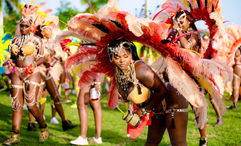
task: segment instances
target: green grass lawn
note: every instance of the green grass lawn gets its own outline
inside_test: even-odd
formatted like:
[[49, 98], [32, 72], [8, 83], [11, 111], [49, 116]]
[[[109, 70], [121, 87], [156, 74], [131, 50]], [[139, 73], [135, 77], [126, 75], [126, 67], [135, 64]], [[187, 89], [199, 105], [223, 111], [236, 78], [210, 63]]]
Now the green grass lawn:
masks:
[[[51, 115], [50, 101], [46, 105], [45, 111], [46, 121], [48, 125], [50, 134], [49, 139], [45, 142], [41, 144], [38, 140], [40, 131], [31, 132], [27, 131], [28, 116], [28, 112], [26, 110], [24, 111], [21, 129], [21, 142], [16, 145], [70, 145], [68, 142], [78, 137], [80, 133], [80, 125], [79, 120], [78, 113], [77, 109], [70, 108], [71, 103], [69, 104], [63, 103], [66, 116], [70, 120], [75, 124], [79, 126], [72, 130], [65, 132], [62, 129], [61, 124], [55, 125], [49, 123]], [[236, 145], [241, 145], [241, 104], [239, 103], [239, 110], [228, 110], [223, 117], [224, 121], [224, 125], [217, 127], [213, 127], [216, 121], [216, 116], [214, 111], [211, 105], [209, 103], [208, 116], [208, 140], [209, 146]], [[135, 140], [130, 140], [126, 135], [126, 123], [122, 119], [122, 114], [117, 110], [112, 110], [108, 109], [107, 104], [107, 99], [102, 99], [103, 119], [103, 126], [102, 135], [103, 145], [144, 145], [147, 133], [147, 126], [143, 133]], [[11, 103], [9, 92], [5, 91], [0, 92], [0, 143], [6, 140], [10, 136], [11, 124], [12, 120]], [[192, 111], [189, 106], [189, 116], [187, 138], [188, 145], [192, 146], [192, 145], [196, 146], [199, 142], [199, 134], [198, 130], [195, 126], [194, 115]], [[89, 109], [89, 124], [87, 136], [89, 140], [94, 136], [95, 130], [93, 114], [90, 107]], [[170, 143], [169, 138], [166, 132], [160, 145], [164, 145], [168, 146]], [[75, 95], [71, 94], [70, 98], [74, 101], [76, 100]], [[226, 105], [228, 106], [231, 104], [226, 101]], [[58, 115], [57, 118], [60, 122], [60, 118]], [[90, 145], [94, 145], [92, 142]]]

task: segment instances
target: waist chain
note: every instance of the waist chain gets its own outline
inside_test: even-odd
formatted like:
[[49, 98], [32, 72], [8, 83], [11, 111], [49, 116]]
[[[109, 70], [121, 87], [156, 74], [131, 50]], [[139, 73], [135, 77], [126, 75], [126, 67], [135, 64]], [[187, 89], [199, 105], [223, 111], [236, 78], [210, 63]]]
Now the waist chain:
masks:
[[173, 115], [177, 112], [188, 112], [188, 108], [184, 108], [180, 109], [171, 109], [163, 110], [159, 112], [155, 113], [156, 114], [169, 114], [169, 113]]
[[161, 112], [155, 114], [171, 114], [171, 124], [172, 128], [175, 128], [174, 115], [176, 112], [188, 112], [188, 108], [184, 108], [180, 109], [170, 109], [164, 110]]

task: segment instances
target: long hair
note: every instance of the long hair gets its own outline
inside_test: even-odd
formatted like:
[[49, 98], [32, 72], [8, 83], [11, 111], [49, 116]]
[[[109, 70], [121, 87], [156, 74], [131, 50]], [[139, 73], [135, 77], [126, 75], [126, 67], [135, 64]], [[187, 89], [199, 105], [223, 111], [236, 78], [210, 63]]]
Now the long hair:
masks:
[[195, 19], [194, 18], [191, 14], [191, 13], [186, 10], [180, 10], [182, 11], [178, 11], [175, 16], [174, 19], [176, 20], [182, 15], [185, 13], [187, 19], [190, 23], [190, 27], [194, 30], [196, 31], [197, 29], [194, 23], [195, 23]]
[[119, 49], [121, 46], [121, 45], [126, 48], [126, 50], [130, 51], [132, 55], [132, 58], [134, 61], [139, 60], [140, 60], [140, 59], [137, 53], [136, 47], [133, 42], [132, 42], [128, 40], [123, 38], [124, 39], [121, 39], [115, 40], [110, 43], [108, 47], [108, 51], [109, 59], [112, 60], [113, 55], [117, 54], [119, 53]]

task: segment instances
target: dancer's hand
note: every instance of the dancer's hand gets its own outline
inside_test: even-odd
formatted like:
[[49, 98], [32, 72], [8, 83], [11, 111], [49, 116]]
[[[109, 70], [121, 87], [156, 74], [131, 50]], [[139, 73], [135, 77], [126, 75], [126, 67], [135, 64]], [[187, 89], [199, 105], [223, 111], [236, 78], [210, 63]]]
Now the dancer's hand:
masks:
[[178, 24], [177, 24], [173, 26], [173, 29], [175, 33], [177, 33], [181, 31], [182, 29], [181, 30], [182, 27]]
[[140, 108], [138, 109], [133, 113], [135, 113], [141, 117], [146, 116], [149, 112], [144, 108]]
[[93, 83], [96, 84], [94, 86], [99, 93], [101, 89], [101, 84], [102, 83], [98, 82]]

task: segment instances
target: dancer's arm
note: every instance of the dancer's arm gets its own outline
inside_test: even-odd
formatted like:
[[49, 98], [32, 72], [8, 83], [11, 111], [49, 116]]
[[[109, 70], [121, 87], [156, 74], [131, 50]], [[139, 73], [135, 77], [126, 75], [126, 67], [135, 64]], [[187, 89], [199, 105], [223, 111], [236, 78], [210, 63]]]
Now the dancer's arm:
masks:
[[145, 110], [150, 111], [156, 108], [156, 106], [158, 106], [167, 95], [167, 91], [165, 86], [163, 82], [161, 80], [157, 75], [149, 66], [142, 62], [137, 62], [135, 65], [136, 75], [137, 79], [145, 86], [151, 90], [151, 96], [149, 102], [145, 108]]
[[37, 38], [36, 39], [36, 44], [38, 52], [36, 60], [36, 66], [38, 66], [42, 64], [48, 65], [47, 64], [47, 59], [44, 54], [44, 50], [41, 39]]
[[[182, 37], [179, 39], [181, 43], [181, 45], [183, 48], [190, 49], [194, 48], [197, 44], [198, 42], [198, 35], [196, 34], [191, 34], [191, 36], [188, 40], [185, 36], [183, 37]], [[180, 29], [178, 32], [179, 37], [180, 36], [184, 34], [183, 33]]]

